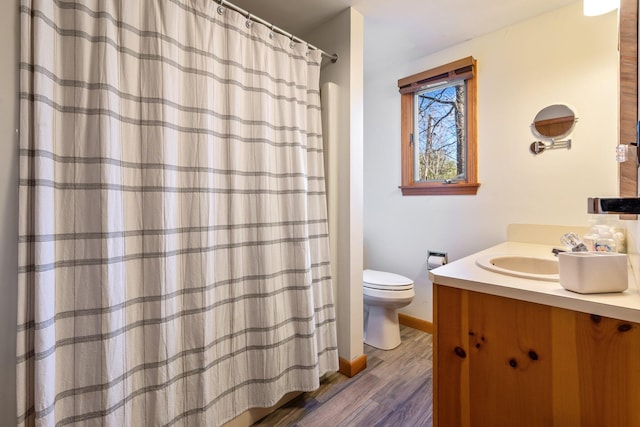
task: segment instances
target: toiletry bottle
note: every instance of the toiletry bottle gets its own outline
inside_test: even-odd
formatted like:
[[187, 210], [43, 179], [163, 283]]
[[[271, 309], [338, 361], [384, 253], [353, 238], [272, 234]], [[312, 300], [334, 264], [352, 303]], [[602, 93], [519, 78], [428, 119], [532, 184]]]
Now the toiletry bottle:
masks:
[[609, 231], [604, 231], [599, 233], [598, 237], [595, 242], [595, 250], [601, 252], [616, 252], [616, 243], [612, 235]]
[[626, 253], [626, 239], [624, 233], [620, 231], [615, 231], [613, 234], [613, 239], [615, 240], [616, 244], [617, 252], [622, 253]]
[[588, 222], [590, 228], [588, 233], [583, 236], [583, 242], [587, 248], [588, 251], [595, 251], [595, 243], [597, 239], [599, 234], [599, 230], [597, 224], [597, 219], [591, 219]]
[[587, 234], [583, 236], [583, 242], [585, 246], [586, 246], [588, 251], [595, 251], [595, 244], [598, 237], [598, 235], [596, 234]]

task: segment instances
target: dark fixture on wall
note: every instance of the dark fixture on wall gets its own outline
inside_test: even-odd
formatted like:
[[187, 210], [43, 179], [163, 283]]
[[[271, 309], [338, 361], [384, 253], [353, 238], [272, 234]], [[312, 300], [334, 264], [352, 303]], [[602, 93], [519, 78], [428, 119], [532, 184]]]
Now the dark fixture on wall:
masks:
[[640, 214], [640, 198], [599, 198], [595, 197], [593, 198], [588, 198], [588, 213], [599, 214]]

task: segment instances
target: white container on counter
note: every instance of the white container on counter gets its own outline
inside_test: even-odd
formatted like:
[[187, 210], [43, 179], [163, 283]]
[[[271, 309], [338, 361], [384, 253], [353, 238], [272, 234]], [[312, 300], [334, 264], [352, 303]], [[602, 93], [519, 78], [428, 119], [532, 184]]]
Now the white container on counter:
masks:
[[559, 280], [561, 285], [568, 290], [583, 294], [617, 292], [625, 291], [628, 287], [627, 254], [607, 252], [565, 252], [559, 254]]

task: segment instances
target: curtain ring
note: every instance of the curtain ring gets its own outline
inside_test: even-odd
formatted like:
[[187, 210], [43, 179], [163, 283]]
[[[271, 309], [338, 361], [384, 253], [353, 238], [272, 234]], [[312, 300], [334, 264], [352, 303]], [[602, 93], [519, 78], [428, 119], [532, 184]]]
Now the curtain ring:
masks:
[[274, 26], [275, 25], [271, 24], [269, 35], [268, 35], [270, 39], [273, 39], [275, 35], [274, 32]]
[[290, 47], [292, 50], [295, 46], [294, 38], [292, 34], [290, 40]]
[[251, 18], [251, 14], [249, 13], [248, 12], [245, 24], [247, 28], [251, 28], [252, 24]]
[[222, 15], [224, 13], [225, 9], [224, 4], [225, 0], [221, 0], [220, 3], [220, 4], [217, 9], [218, 14]]

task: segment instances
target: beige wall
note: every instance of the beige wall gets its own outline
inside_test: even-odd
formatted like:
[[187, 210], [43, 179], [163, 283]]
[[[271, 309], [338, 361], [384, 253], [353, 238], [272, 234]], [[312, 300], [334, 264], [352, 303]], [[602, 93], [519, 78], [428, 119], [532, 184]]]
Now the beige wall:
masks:
[[[390, 64], [385, 70], [365, 75], [364, 225], [365, 267], [395, 272], [415, 279], [416, 299], [402, 312], [428, 320], [432, 319], [431, 284], [428, 279], [425, 262], [428, 250], [445, 251], [454, 260], [505, 240], [507, 225], [511, 223], [586, 225], [589, 217], [586, 210], [587, 196], [617, 194], [617, 164], [614, 159], [617, 136], [617, 17], [615, 12], [597, 17], [582, 16], [581, 1], [568, 6], [416, 60]], [[400, 97], [396, 85], [397, 79], [470, 55], [478, 60], [478, 115], [479, 179], [481, 183], [477, 196], [423, 196], [403, 197], [397, 187], [400, 183]], [[539, 109], [554, 103], [567, 103], [575, 109], [579, 121], [572, 135], [573, 149], [547, 151], [537, 156], [531, 155], [527, 148], [534, 139], [529, 126]]]
[[18, 1], [12, 1], [12, 7], [5, 7], [0, 17], [0, 111], [0, 322], [0, 426], [16, 425], [15, 373], [16, 347], [15, 341], [16, 329], [17, 273], [18, 195], [18, 138], [16, 130], [18, 126], [18, 53], [19, 30]]
[[333, 147], [336, 163], [328, 166], [328, 195], [330, 230], [332, 242], [332, 264], [337, 310], [338, 346], [339, 357], [349, 361], [363, 354], [363, 297], [362, 293], [363, 237], [362, 220], [363, 208], [363, 53], [364, 21], [362, 15], [353, 8], [348, 8], [335, 18], [304, 36], [309, 42], [322, 47], [325, 51], [338, 54], [339, 60], [335, 65], [326, 60], [321, 73], [321, 82], [335, 82], [338, 87], [338, 137]]

